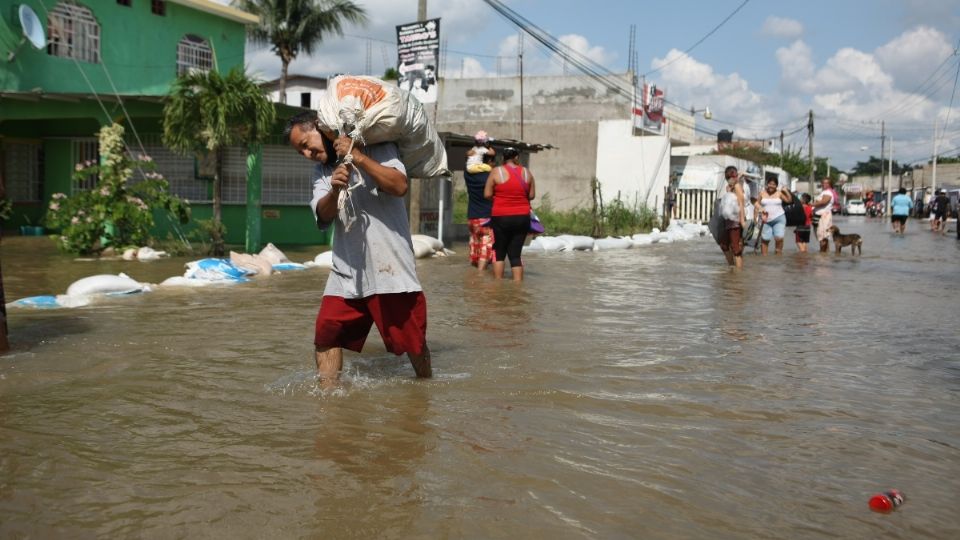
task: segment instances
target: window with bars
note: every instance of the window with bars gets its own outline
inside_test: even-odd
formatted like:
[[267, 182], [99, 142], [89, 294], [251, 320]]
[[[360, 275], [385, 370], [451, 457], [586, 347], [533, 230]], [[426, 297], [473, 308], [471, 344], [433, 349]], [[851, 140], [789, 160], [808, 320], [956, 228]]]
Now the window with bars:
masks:
[[131, 5], [131, 0], [117, 0], [117, 4], [124, 6], [130, 7]]
[[177, 74], [178, 76], [198, 70], [204, 72], [208, 72], [213, 66], [213, 52], [208, 42], [204, 39], [198, 36], [189, 34], [183, 37], [178, 44], [177, 53]]
[[48, 14], [48, 40], [47, 51], [49, 55], [67, 58], [71, 58], [81, 61], [95, 63], [100, 63], [100, 27], [89, 8], [72, 2], [61, 1]]
[[[304, 159], [300, 159], [288, 145], [280, 144], [280, 137], [271, 143], [263, 146], [262, 175], [262, 203], [274, 205], [299, 205], [308, 203], [312, 196], [314, 168], [314, 163]], [[241, 147], [226, 148], [223, 154], [223, 203], [244, 204], [246, 200], [246, 149]]]
[[[73, 162], [75, 168], [82, 168], [89, 165], [95, 165], [99, 163], [99, 141], [95, 138], [84, 138], [71, 140]], [[72, 186], [73, 193], [90, 190], [96, 186], [99, 179], [99, 175], [94, 173], [86, 176], [80, 179], [74, 179]]]
[[151, 0], [151, 12], [156, 15], [165, 16], [165, 2], [162, 0]]
[[[153, 161], [155, 165], [153, 171], [162, 175], [169, 182], [170, 193], [192, 202], [204, 202], [210, 200], [208, 188], [210, 182], [206, 180], [200, 180], [196, 178], [194, 157], [177, 154], [161, 144], [161, 135], [157, 133], [140, 133], [141, 138], [139, 142], [133, 138], [127, 137], [128, 147], [136, 154], [141, 153], [139, 144], [143, 143], [143, 150]], [[143, 178], [142, 171], [135, 171], [132, 181], [138, 181]]]
[[7, 198], [14, 202], [36, 202], [41, 201], [43, 157], [42, 147], [41, 143], [23, 142], [4, 142], [0, 150], [0, 163], [5, 184]]

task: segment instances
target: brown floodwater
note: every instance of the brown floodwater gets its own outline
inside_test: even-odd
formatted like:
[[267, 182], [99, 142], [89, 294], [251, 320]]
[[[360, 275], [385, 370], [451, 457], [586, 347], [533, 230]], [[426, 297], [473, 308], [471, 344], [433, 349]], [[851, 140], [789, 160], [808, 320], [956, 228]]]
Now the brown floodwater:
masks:
[[[467, 264], [463, 245], [453, 257], [417, 261], [429, 304], [429, 339], [434, 357], [435, 379], [416, 381], [409, 363], [386, 353], [375, 330], [362, 356], [348, 355], [343, 388], [321, 392], [314, 381], [312, 327], [327, 270], [292, 272], [229, 288], [176, 289], [108, 299], [80, 309], [9, 311], [13, 352], [0, 357], [0, 538], [221, 538], [960, 538], [960, 359], [957, 315], [960, 251], [956, 238], [934, 236], [914, 222], [905, 238], [893, 237], [881, 222], [853, 217], [838, 224], [865, 237], [863, 256], [797, 255], [791, 237], [783, 258], [747, 256], [744, 272], [730, 272], [711, 239], [619, 251], [527, 255], [527, 281], [520, 286], [478, 275]], [[41, 238], [5, 238], [0, 249], [8, 301], [36, 294], [62, 293], [72, 281], [89, 275], [124, 271], [139, 281], [156, 282], [182, 273], [185, 257], [150, 263], [73, 261]], [[905, 491], [908, 503], [892, 515], [873, 514], [866, 508], [869, 495], [890, 487]], [[293, 260], [309, 260], [320, 248], [287, 250]]]

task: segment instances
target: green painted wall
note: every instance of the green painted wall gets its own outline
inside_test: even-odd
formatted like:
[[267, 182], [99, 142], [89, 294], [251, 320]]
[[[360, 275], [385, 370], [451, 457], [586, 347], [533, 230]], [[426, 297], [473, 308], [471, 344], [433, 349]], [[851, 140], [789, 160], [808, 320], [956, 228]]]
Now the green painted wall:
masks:
[[[262, 244], [268, 243], [292, 245], [329, 245], [332, 235], [332, 227], [322, 232], [316, 226], [309, 208], [305, 205], [297, 206], [285, 206], [265, 205], [262, 209]], [[237, 246], [241, 251], [245, 241], [246, 209], [244, 205], [223, 205], [223, 221], [227, 228], [227, 243]], [[171, 234], [175, 235], [173, 227], [166, 217], [155, 213], [156, 237], [162, 239]], [[192, 221], [210, 219], [212, 215], [212, 205], [208, 204], [191, 204]], [[181, 227], [181, 231], [186, 235], [196, 227], [191, 223]]]
[[50, 56], [45, 50], [37, 50], [27, 43], [18, 48], [14, 61], [6, 63], [6, 54], [18, 46], [22, 34], [16, 10], [21, 3], [32, 7], [46, 27], [47, 16], [44, 4], [52, 11], [57, 0], [0, 0], [0, 55], [4, 63], [0, 73], [0, 91], [27, 92], [39, 89], [47, 93], [91, 93], [91, 83], [96, 93], [113, 94], [114, 90], [123, 95], [165, 95], [176, 76], [176, 62], [177, 44], [187, 33], [206, 38], [213, 48], [219, 70], [224, 71], [244, 63], [245, 29], [243, 24], [167, 1], [166, 14], [162, 16], [152, 14], [149, 0], [133, 0], [129, 7], [118, 4], [115, 0], [81, 0], [77, 3], [90, 9], [100, 26], [100, 64], [83, 62], [75, 63], [73, 59]]

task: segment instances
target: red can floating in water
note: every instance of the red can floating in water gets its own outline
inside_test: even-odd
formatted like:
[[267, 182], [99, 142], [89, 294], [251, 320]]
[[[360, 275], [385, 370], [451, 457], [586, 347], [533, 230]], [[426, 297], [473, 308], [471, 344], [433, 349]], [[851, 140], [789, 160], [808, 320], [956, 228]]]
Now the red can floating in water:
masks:
[[891, 489], [891, 490], [873, 495], [870, 499], [868, 504], [872, 511], [886, 514], [894, 511], [905, 502], [905, 496], [899, 490]]

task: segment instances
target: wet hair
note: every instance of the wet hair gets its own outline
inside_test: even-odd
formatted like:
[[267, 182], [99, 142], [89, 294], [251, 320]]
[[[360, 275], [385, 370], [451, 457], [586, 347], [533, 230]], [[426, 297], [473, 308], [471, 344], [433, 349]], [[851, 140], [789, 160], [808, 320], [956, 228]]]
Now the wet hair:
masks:
[[508, 147], [503, 150], [502, 156], [503, 155], [504, 162], [505, 161], [511, 160], [519, 157], [520, 153], [519, 150], [513, 147]]
[[724, 177], [726, 177], [731, 171], [735, 172], [739, 172], [738, 171], [737, 167], [730, 165], [732, 166], [727, 166], [724, 171]]
[[809, 204], [812, 200], [812, 198], [810, 194], [805, 193], [801, 195], [801, 199], [804, 203]]
[[898, 191], [899, 194], [906, 194], [907, 191], [906, 188], [902, 188], [901, 186]]
[[290, 138], [294, 127], [299, 127], [303, 132], [316, 131], [320, 132], [327, 158], [322, 164], [330, 165], [336, 162], [337, 156], [333, 141], [328, 138], [323, 132], [318, 129], [318, 115], [316, 111], [312, 110], [308, 110], [295, 115], [288, 120], [283, 132], [284, 138], [287, 142], [287, 144], [291, 144]]

